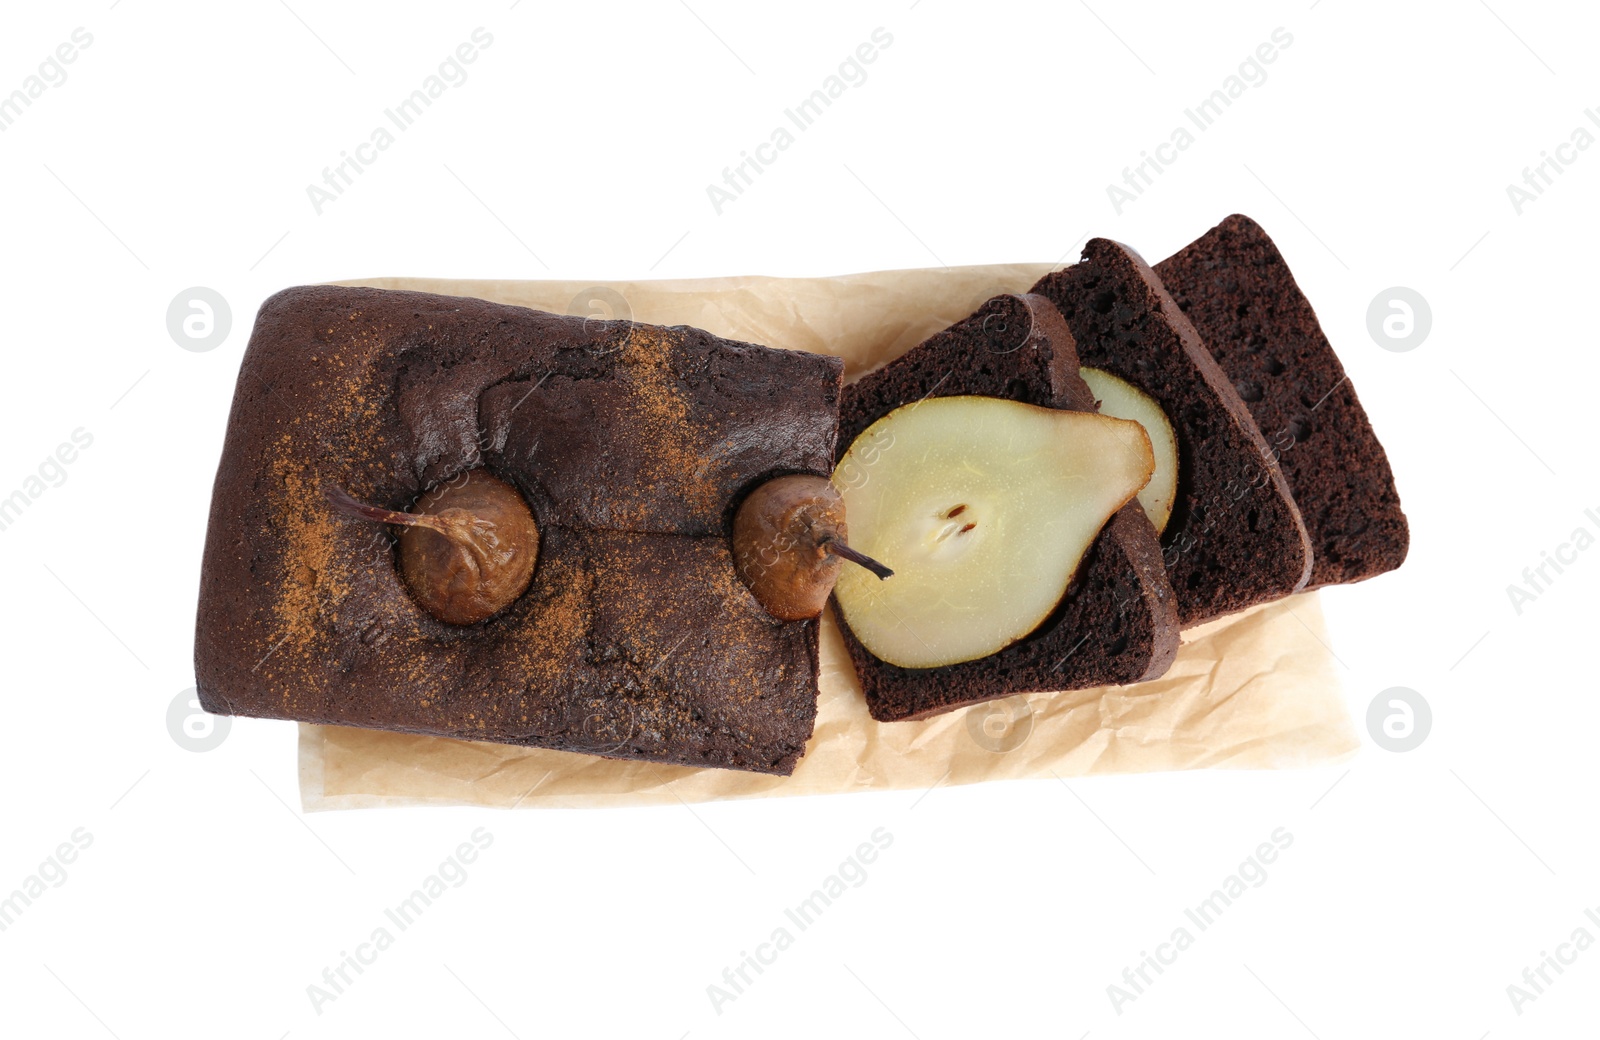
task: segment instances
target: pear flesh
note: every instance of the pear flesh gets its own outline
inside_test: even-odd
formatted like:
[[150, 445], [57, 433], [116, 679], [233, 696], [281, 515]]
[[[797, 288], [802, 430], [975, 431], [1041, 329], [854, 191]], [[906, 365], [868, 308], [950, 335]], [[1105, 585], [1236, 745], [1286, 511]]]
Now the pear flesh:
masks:
[[933, 668], [986, 657], [1027, 636], [1050, 615], [1064, 594], [1082, 558], [1108, 519], [1144, 487], [1156, 468], [1149, 437], [1139, 423], [1098, 414], [1043, 408], [998, 398], [959, 396], [927, 399], [892, 411], [864, 431], [842, 458], [832, 477], [844, 500], [852, 546], [892, 568], [895, 575], [884, 582], [860, 568], [844, 568], [834, 591], [841, 618], [870, 653], [886, 662], [908, 668]]
[[1171, 516], [1176, 496], [1178, 461], [1177, 441], [1171, 424], [1158, 403], [1148, 395], [1124, 380], [1100, 369], [1082, 367], [1079, 373], [1100, 403], [1100, 414], [1139, 422], [1151, 439], [1155, 461], [1155, 473], [1137, 497], [1159, 535], [1163, 532]]

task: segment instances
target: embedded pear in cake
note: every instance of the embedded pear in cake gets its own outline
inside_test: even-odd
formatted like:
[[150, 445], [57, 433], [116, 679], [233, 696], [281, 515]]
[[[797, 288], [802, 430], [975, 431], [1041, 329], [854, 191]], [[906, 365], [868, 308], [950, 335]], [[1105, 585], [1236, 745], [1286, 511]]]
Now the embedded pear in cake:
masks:
[[733, 554], [738, 575], [770, 615], [783, 622], [819, 617], [837, 580], [843, 561], [855, 563], [881, 580], [894, 574], [888, 567], [852, 549], [848, 544], [844, 500], [826, 477], [796, 473], [766, 481], [747, 496], [736, 512], [733, 529]]
[[1178, 450], [1176, 436], [1168, 418], [1154, 399], [1124, 380], [1103, 370], [1085, 366], [1078, 371], [1098, 402], [1100, 414], [1139, 422], [1151, 439], [1155, 469], [1150, 481], [1137, 497], [1158, 535], [1163, 532], [1171, 516], [1176, 496], [1178, 464]]
[[486, 471], [475, 469], [423, 495], [409, 512], [391, 510], [358, 501], [338, 486], [325, 487], [323, 495], [333, 508], [354, 518], [399, 526], [398, 565], [410, 593], [429, 614], [451, 625], [471, 625], [497, 614], [521, 596], [531, 581], [539, 550], [539, 529], [525, 501], [515, 488]]
[[1085, 553], [1109, 518], [1147, 485], [1156, 467], [1149, 437], [1139, 423], [1098, 414], [1045, 408], [997, 398], [959, 396], [928, 399], [893, 410], [864, 431], [840, 460], [835, 472], [857, 551], [894, 563], [895, 579], [881, 583], [859, 567], [842, 571], [833, 592], [843, 621], [867, 650], [883, 661], [905, 668], [934, 668], [988, 656], [1026, 637], [1056, 609]]

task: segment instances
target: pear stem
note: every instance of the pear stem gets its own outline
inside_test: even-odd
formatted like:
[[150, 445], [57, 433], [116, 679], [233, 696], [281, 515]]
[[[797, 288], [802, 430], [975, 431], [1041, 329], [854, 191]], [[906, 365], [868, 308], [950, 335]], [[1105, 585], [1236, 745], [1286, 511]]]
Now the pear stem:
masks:
[[324, 498], [337, 510], [355, 518], [397, 525], [426, 527], [447, 536], [464, 525], [454, 518], [389, 510], [359, 501], [337, 486], [329, 485], [324, 488]]
[[822, 542], [822, 548], [829, 553], [864, 567], [882, 580], [892, 576], [894, 572], [885, 565], [837, 540], [830, 539]]

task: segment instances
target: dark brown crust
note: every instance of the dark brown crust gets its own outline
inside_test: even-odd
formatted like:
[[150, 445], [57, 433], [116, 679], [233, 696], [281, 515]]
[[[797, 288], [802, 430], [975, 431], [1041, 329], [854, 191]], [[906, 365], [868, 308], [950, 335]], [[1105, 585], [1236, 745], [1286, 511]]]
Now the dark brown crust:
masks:
[[[772, 620], [733, 573], [726, 510], [747, 486], [776, 472], [831, 472], [842, 371], [839, 359], [726, 341], [698, 330], [591, 321], [462, 298], [317, 286], [286, 291], [264, 303], [242, 365], [214, 491], [204, 559], [196, 636], [196, 674], [200, 700], [207, 710], [531, 745], [627, 758], [788, 774], [805, 749], [816, 711], [817, 623]], [[321, 495], [328, 482], [383, 508], [406, 508], [424, 491], [480, 464], [518, 488], [535, 514], [542, 542], [531, 586], [521, 598], [486, 623], [453, 627], [430, 616], [409, 597], [394, 566], [391, 535], [384, 526], [335, 514]]]
[[1196, 331], [1147, 264], [1131, 248], [1104, 238], [1089, 241], [1080, 263], [1044, 277], [1032, 290], [1052, 299], [1073, 331], [1082, 363], [1112, 373], [1151, 395], [1168, 415], [1179, 441], [1180, 467], [1177, 500], [1163, 539], [1165, 564], [1184, 628], [1300, 590], [1311, 574], [1312, 547], [1301, 515], [1256, 423]]
[[[1060, 606], [1035, 633], [1002, 651], [979, 660], [932, 669], [905, 669], [877, 660], [841, 625], [842, 632], [873, 717], [884, 722], [917, 719], [1013, 694], [1086, 688], [1148, 680], [1164, 673], [1176, 655], [1179, 639], [1177, 613], [1154, 530], [1136, 500], [1119, 511], [1088, 550]], [[994, 297], [970, 318], [934, 336], [900, 358], [845, 388], [838, 453], [841, 457], [860, 433], [887, 412], [927, 397], [969, 395], [996, 396], [1041, 406], [1093, 411], [1097, 405], [1080, 376], [1071, 333], [1055, 308], [1040, 296], [1022, 295]]]
[[1156, 266], [1158, 275], [1197, 330], [1267, 437], [1306, 523], [1316, 556], [1307, 588], [1359, 581], [1399, 567], [1408, 553], [1409, 532], [1387, 457], [1312, 308], [1269, 235], [1249, 218], [1235, 213], [1192, 244]]

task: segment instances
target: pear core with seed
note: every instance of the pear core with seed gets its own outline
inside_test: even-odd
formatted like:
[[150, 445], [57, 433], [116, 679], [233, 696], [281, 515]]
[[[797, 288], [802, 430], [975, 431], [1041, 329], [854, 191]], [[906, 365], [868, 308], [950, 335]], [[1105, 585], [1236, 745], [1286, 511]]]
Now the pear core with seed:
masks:
[[883, 661], [906, 668], [934, 668], [988, 656], [1029, 635], [1056, 609], [1085, 553], [1109, 518], [1147, 484], [1156, 468], [1149, 435], [1139, 423], [1100, 414], [1049, 409], [991, 397], [959, 396], [927, 399], [890, 412], [861, 433], [832, 474], [849, 518], [852, 546], [892, 568], [896, 576], [885, 582], [858, 568], [844, 569], [833, 592], [842, 620], [868, 651]]

